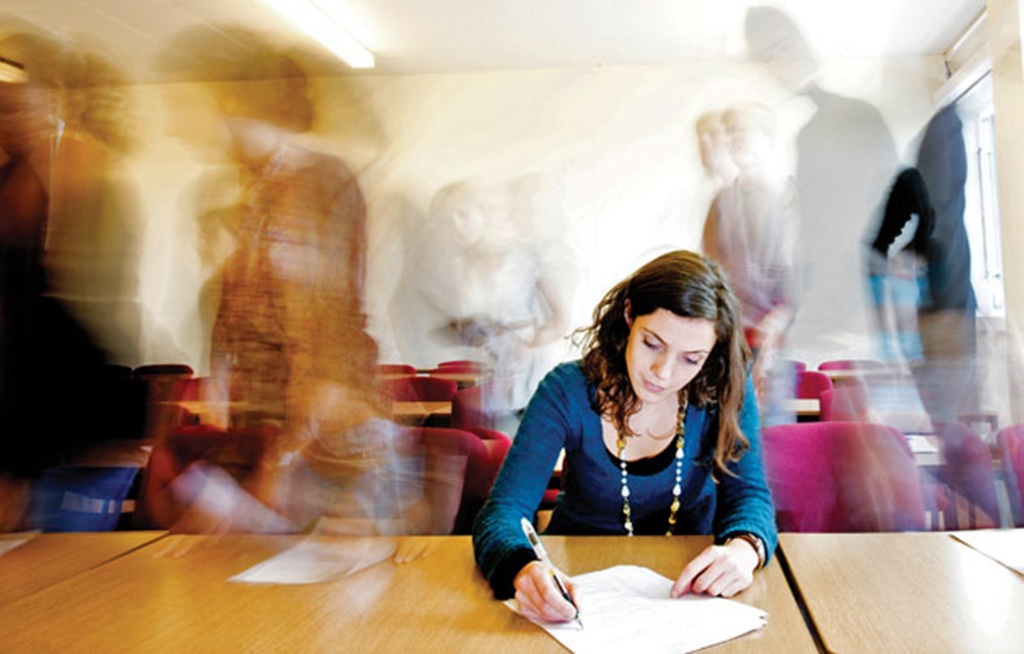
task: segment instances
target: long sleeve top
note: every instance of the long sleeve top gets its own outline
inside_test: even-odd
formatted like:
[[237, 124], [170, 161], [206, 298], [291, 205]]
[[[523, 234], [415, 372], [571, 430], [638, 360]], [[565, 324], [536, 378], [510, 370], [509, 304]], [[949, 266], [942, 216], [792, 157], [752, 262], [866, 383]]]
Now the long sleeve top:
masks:
[[[546, 534], [626, 534], [622, 513], [620, 460], [603, 444], [601, 416], [593, 407], [597, 389], [585, 378], [579, 361], [561, 364], [545, 377], [529, 404], [511, 448], [490, 495], [474, 524], [473, 539], [476, 562], [500, 600], [514, 595], [513, 579], [522, 567], [536, 558], [520, 527], [521, 517], [533, 518], [561, 450], [566, 449], [561, 490]], [[718, 544], [739, 533], [751, 533], [762, 539], [769, 557], [777, 543], [774, 509], [764, 473], [756, 402], [745, 401], [740, 412], [740, 427], [751, 445], [741, 459], [728, 467], [735, 476], [717, 473], [718, 484], [712, 478], [718, 423], [716, 407], [688, 407], [685, 419], [685, 435], [680, 502], [675, 534], [714, 534]], [[675, 475], [674, 445], [666, 453], [627, 464], [631, 510], [636, 534], [665, 534]], [[752, 383], [747, 379], [746, 398], [754, 398]]]

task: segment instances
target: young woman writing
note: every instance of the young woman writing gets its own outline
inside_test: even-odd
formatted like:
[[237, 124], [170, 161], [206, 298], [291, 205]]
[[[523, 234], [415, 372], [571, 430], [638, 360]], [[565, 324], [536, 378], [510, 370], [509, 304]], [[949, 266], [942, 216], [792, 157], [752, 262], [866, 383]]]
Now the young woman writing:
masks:
[[577, 611], [558, 591], [547, 569], [537, 560], [519, 522], [534, 515], [561, 449], [566, 450], [562, 488], [546, 533], [553, 534], [715, 534], [715, 543], [684, 566], [671, 591], [675, 597], [690, 592], [731, 597], [751, 584], [754, 571], [766, 563], [777, 542], [773, 507], [762, 465], [757, 407], [747, 370], [749, 357], [738, 315], [737, 300], [716, 264], [692, 252], [674, 251], [652, 261], [610, 290], [595, 310], [593, 324], [583, 332], [583, 359], [558, 366], [546, 376], [529, 404], [512, 447], [489, 498], [478, 517], [473, 536], [476, 561], [499, 599], [515, 596], [524, 616], [554, 622], [571, 620]]

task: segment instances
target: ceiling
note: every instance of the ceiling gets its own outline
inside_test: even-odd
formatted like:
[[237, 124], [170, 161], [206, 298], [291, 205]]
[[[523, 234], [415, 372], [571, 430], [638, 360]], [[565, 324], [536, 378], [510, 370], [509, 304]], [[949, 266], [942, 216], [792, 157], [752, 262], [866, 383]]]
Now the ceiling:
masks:
[[[393, 74], [618, 65], [667, 64], [744, 58], [743, 17], [747, 7], [761, 3], [750, 0], [319, 0], [338, 4], [349, 18], [348, 29], [378, 57], [373, 74]], [[31, 26], [102, 42], [141, 77], [149, 77], [154, 59], [168, 39], [187, 26], [235, 24], [270, 33], [286, 46], [306, 48], [319, 72], [342, 73], [349, 70], [320, 46], [312, 44], [259, 0], [0, 0], [0, 30], [7, 33]], [[792, 16], [803, 28], [814, 49], [823, 57], [858, 57], [942, 54], [984, 9], [986, 0], [776, 0], [772, 4]]]

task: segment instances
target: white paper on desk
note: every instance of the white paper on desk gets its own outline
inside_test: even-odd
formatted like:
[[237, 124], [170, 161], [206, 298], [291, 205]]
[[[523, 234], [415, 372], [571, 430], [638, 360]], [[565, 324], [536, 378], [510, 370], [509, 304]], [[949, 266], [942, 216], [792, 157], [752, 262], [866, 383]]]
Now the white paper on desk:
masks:
[[907, 435], [906, 440], [912, 453], [938, 453], [940, 449], [925, 436], [921, 435]]
[[32, 531], [11, 533], [0, 536], [0, 556], [5, 554], [28, 542], [41, 532], [37, 530]]
[[319, 583], [333, 580], [339, 577], [352, 574], [393, 556], [396, 550], [396, 544], [394, 540], [377, 538], [322, 538], [310, 536], [298, 544], [229, 579], [229, 581], [244, 583], [295, 584]]
[[974, 549], [1021, 574], [1024, 574], [1024, 529], [1007, 529], [1003, 530], [976, 530], [952, 532], [951, 536]]
[[[673, 581], [645, 567], [622, 565], [573, 577], [574, 592], [584, 626], [583, 630], [573, 623], [558, 624], [536, 623], [576, 654], [639, 652], [690, 652], [732, 639], [764, 626], [767, 620], [767, 612], [730, 599], [691, 595], [671, 599], [670, 592]], [[516, 602], [511, 599], [507, 604], [515, 610]]]

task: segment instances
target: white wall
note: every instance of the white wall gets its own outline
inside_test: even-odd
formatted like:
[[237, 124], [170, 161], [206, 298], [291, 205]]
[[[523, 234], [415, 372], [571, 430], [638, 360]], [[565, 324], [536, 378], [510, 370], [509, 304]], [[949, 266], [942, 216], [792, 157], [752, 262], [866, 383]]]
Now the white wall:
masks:
[[1024, 389], [1024, 363], [1021, 359], [1020, 327], [1024, 322], [1024, 260], [1018, 251], [1024, 239], [1024, 223], [1020, 220], [1024, 207], [1024, 188], [1017, 182], [1024, 174], [1024, 124], [1015, 119], [1024, 109], [1024, 68], [1021, 61], [1021, 16], [1019, 0], [990, 0], [988, 4], [993, 75], [993, 95], [995, 111], [996, 142], [995, 146], [999, 181], [998, 194], [1003, 255], [1002, 259], [1006, 305], [1007, 326], [1002, 351], [1008, 360], [1011, 418], [1013, 422], [1020, 422], [1024, 417], [1021, 412]]
[[[370, 275], [366, 304], [385, 359], [412, 359], [416, 356], [396, 351], [387, 310], [401, 271], [404, 236], [424, 220], [432, 193], [448, 182], [471, 176], [498, 183], [529, 172], [550, 173], [562, 182], [567, 233], [582, 265], [580, 284], [573, 300], [574, 325], [584, 325], [595, 302], [608, 287], [656, 252], [672, 248], [696, 248], [712, 189], [701, 168], [692, 126], [701, 112], [740, 100], [758, 100], [778, 109], [781, 125], [780, 166], [791, 172], [795, 167], [793, 137], [814, 110], [807, 100], [784, 91], [756, 65], [698, 63], [692, 66], [607, 68], [318, 80], [324, 111], [319, 138], [322, 146], [344, 157], [358, 171], [369, 205]], [[147, 123], [146, 145], [134, 162], [134, 174], [145, 210], [147, 230], [141, 298], [147, 317], [141, 361], [184, 360], [204, 372], [206, 335], [196, 312], [199, 289], [209, 271], [199, 258], [193, 189], [209, 162], [176, 135], [183, 129], [202, 134], [213, 152], [220, 143], [217, 127], [188, 86], [139, 88], [139, 97]], [[934, 58], [825, 64], [821, 83], [833, 92], [863, 98], [880, 109], [903, 155], [934, 109], [929, 101], [941, 82], [940, 65]]]

